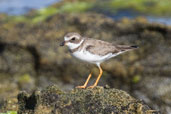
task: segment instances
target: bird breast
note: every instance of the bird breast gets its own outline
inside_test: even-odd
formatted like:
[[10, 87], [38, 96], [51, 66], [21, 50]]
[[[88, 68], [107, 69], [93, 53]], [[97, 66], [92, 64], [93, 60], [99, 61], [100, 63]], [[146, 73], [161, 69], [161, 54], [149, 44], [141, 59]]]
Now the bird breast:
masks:
[[83, 61], [87, 61], [86, 62], [97, 64], [95, 63], [100, 63], [106, 60], [107, 59], [109, 59], [112, 55], [112, 53], [110, 53], [104, 56], [101, 56], [90, 53], [91, 52], [80, 50], [82, 51], [77, 51], [73, 53], [73, 56]]

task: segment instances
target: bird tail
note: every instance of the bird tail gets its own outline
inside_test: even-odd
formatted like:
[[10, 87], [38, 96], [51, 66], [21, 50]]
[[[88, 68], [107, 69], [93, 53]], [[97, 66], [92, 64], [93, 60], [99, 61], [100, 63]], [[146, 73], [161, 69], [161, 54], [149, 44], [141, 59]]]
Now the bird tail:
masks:
[[134, 45], [130, 46], [122, 45], [118, 45], [117, 48], [118, 49], [121, 51], [128, 51], [133, 49], [140, 48], [138, 46]]

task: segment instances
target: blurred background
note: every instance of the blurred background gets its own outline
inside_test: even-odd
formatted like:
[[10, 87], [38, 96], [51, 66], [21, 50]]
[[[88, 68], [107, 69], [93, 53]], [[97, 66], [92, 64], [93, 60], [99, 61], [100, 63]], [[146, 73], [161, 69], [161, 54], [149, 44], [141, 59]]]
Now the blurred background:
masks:
[[63, 90], [68, 91], [78, 85], [82, 85], [91, 70], [93, 73], [93, 77], [90, 82], [89, 85], [93, 84], [99, 72], [95, 66], [87, 64], [72, 57], [69, 53], [67, 47], [59, 47], [59, 43], [63, 40], [64, 35], [69, 32], [77, 32], [84, 36], [104, 40], [110, 42], [114, 42], [118, 44], [133, 45], [139, 45], [139, 49], [118, 56], [102, 64], [102, 68], [104, 69], [104, 73], [99, 83], [100, 86], [108, 85], [112, 88], [117, 88], [126, 91], [131, 95], [138, 99], [140, 99], [154, 109], [159, 110], [164, 114], [171, 114], [171, 30], [171, 0], [96, 0], [45, 0], [0, 0], [0, 112], [6, 111], [8, 110], [17, 111], [17, 94], [21, 91], [33, 92], [34, 90], [41, 89], [50, 85], [55, 84]]

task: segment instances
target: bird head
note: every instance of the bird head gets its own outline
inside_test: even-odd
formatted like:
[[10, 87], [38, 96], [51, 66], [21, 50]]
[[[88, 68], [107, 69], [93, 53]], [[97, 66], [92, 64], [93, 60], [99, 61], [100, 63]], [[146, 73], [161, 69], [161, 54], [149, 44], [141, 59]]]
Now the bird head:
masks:
[[59, 45], [62, 46], [66, 45], [71, 49], [73, 49], [79, 47], [81, 43], [83, 40], [83, 39], [80, 34], [72, 32], [73, 33], [67, 33], [64, 37], [64, 41]]

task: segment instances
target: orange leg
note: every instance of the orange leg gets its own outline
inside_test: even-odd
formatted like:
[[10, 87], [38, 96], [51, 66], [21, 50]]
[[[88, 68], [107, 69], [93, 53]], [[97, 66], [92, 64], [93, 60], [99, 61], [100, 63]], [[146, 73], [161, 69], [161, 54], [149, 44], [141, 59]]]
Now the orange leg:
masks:
[[87, 85], [90, 78], [91, 78], [92, 74], [90, 73], [86, 81], [83, 86], [78, 86], [75, 88], [86, 88]]
[[101, 67], [100, 66], [99, 64], [98, 67], [100, 71], [100, 72], [96, 81], [96, 82], [91, 86], [87, 88], [95, 88], [93, 87], [97, 86], [98, 83], [102, 75], [103, 71]]

